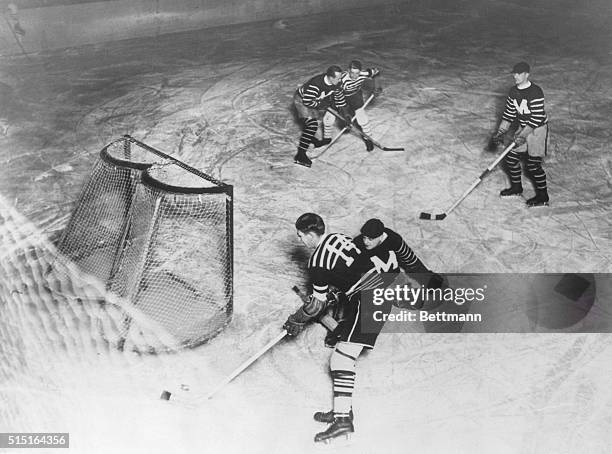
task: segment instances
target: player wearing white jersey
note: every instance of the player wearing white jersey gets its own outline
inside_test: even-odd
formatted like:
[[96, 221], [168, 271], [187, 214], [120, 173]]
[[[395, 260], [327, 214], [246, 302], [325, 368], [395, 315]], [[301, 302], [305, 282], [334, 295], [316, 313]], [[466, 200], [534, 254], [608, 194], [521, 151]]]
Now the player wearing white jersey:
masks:
[[[307, 265], [313, 285], [313, 292], [310, 300], [289, 317], [283, 326], [291, 337], [298, 335], [309, 321], [319, 316], [326, 309], [326, 293], [331, 285], [349, 295], [348, 304], [358, 309], [360, 304], [361, 290], [375, 288], [382, 283], [375, 272], [364, 274], [363, 261], [359, 259], [362, 253], [349, 236], [338, 233], [326, 234], [324, 221], [318, 214], [306, 213], [299, 217], [295, 224], [298, 236], [305, 246], [314, 250]], [[357, 329], [350, 332], [345, 332], [343, 338], [337, 344], [330, 357], [330, 369], [333, 386], [333, 410], [329, 412], [317, 412], [314, 416], [315, 420], [330, 424], [327, 430], [316, 434], [314, 442], [326, 442], [336, 437], [354, 432], [352, 409], [352, 399], [355, 377], [355, 361], [364, 348], [373, 348], [375, 337], [368, 337]]]
[[[357, 122], [364, 133], [371, 137], [372, 133], [368, 117], [363, 106], [364, 102], [362, 89], [365, 82], [374, 77], [380, 73], [379, 69], [375, 68], [362, 69], [362, 63], [357, 60], [352, 60], [349, 65], [348, 71], [343, 74], [341, 78], [340, 83], [349, 107], [355, 114]], [[368, 139], [364, 137], [365, 146], [368, 151], [373, 151], [373, 143]]]

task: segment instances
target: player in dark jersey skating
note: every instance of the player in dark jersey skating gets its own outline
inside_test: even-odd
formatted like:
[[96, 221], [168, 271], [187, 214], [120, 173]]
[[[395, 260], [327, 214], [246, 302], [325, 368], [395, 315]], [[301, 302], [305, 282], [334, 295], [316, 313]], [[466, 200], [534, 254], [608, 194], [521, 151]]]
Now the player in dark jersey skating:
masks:
[[[312, 163], [306, 154], [311, 142], [316, 148], [331, 143], [331, 130], [336, 118], [325, 109], [335, 106], [344, 116], [348, 116], [345, 98], [339, 83], [342, 73], [340, 66], [333, 65], [328, 68], [326, 73], [315, 76], [297, 89], [293, 98], [298, 117], [303, 123], [303, 127], [294, 161], [298, 164], [310, 167]], [[315, 137], [320, 119], [323, 123], [323, 132], [321, 141]]]
[[[352, 60], [349, 65], [348, 71], [343, 74], [340, 81], [348, 106], [355, 114], [357, 122], [364, 133], [371, 137], [372, 133], [368, 117], [363, 107], [364, 103], [362, 88], [366, 81], [374, 77], [380, 73], [379, 69], [375, 68], [369, 68], [363, 71], [361, 62], [357, 60]], [[374, 146], [370, 140], [364, 137], [363, 139], [366, 145], [367, 151], [372, 151]]]
[[[376, 288], [383, 282], [375, 271], [369, 271], [363, 265], [367, 262], [360, 260], [362, 252], [348, 235], [337, 233], [325, 234], [325, 225], [321, 217], [313, 213], [304, 213], [295, 223], [297, 234], [306, 247], [315, 249], [308, 263], [308, 269], [313, 285], [313, 291], [310, 300], [289, 317], [283, 326], [290, 336], [296, 336], [302, 331], [307, 323], [320, 315], [326, 309], [326, 293], [331, 285], [350, 296], [348, 304], [358, 309], [360, 304], [361, 291]], [[354, 432], [352, 408], [352, 399], [355, 377], [355, 361], [364, 348], [373, 348], [376, 336], [361, 332], [358, 326], [350, 331], [346, 331], [336, 346], [330, 357], [330, 368], [333, 386], [333, 410], [328, 412], [317, 412], [314, 416], [315, 420], [331, 424], [326, 430], [315, 435], [315, 442], [326, 442], [336, 437]]]
[[498, 130], [492, 141], [496, 143], [502, 143], [505, 135], [512, 123], [518, 121], [519, 125], [513, 140], [517, 146], [504, 158], [505, 168], [510, 180], [511, 186], [499, 192], [502, 197], [521, 195], [523, 191], [521, 179], [521, 160], [525, 161], [526, 173], [532, 179], [535, 189], [535, 196], [526, 201], [529, 207], [548, 205], [549, 197], [547, 190], [546, 175], [542, 167], [543, 159], [546, 153], [548, 130], [548, 120], [544, 105], [544, 94], [540, 87], [529, 80], [530, 74], [530, 66], [524, 62], [520, 62], [513, 67], [512, 72], [516, 85], [512, 87], [506, 100], [506, 104]]

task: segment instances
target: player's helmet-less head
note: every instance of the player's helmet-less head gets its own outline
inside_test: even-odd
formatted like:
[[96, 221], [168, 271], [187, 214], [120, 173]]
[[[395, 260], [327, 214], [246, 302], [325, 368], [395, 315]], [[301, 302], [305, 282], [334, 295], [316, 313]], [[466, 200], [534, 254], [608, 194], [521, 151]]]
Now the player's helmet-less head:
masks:
[[530, 73], [530, 68], [529, 64], [523, 61], [514, 65], [511, 71], [511, 74], [515, 74]]
[[342, 73], [342, 69], [338, 66], [336, 65], [332, 65], [327, 69], [326, 74], [329, 77], [335, 77], [337, 73]]
[[352, 60], [349, 64], [349, 69], [353, 69], [360, 70], [362, 69], [362, 63], [358, 60]]
[[314, 213], [304, 213], [295, 221], [295, 226], [298, 231], [308, 234], [307, 233], [313, 232], [319, 235], [323, 235], [325, 232], [325, 225], [323, 219], [318, 215]]

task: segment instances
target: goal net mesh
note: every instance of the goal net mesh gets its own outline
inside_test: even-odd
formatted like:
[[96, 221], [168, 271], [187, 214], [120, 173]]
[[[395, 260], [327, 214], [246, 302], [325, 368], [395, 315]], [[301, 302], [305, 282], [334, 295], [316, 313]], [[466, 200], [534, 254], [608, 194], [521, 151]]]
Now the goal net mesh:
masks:
[[[233, 289], [232, 236], [232, 188], [151, 147], [126, 136], [103, 149], [59, 244], [59, 250], [83, 271], [101, 280], [110, 292], [122, 298], [161, 326], [177, 339], [179, 347], [192, 347], [207, 341], [221, 331], [231, 318]], [[127, 333], [130, 329], [131, 320], [127, 316], [122, 326]]]

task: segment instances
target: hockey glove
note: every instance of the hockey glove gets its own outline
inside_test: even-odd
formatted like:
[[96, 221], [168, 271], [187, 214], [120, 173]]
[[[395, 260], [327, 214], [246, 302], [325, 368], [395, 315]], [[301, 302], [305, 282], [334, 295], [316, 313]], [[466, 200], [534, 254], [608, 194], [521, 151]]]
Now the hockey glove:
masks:
[[505, 135], [507, 131], [505, 130], [500, 129], [495, 133], [491, 139], [491, 142], [496, 146], [504, 143]]
[[516, 135], [513, 140], [517, 148], [522, 146], [525, 145], [526, 141], [526, 139], [525, 137], [520, 135]]
[[351, 127], [352, 125], [352, 117], [348, 107], [345, 106], [341, 108], [340, 107], [339, 112], [346, 124], [345, 126]]
[[306, 322], [301, 322], [296, 318], [295, 314], [291, 314], [288, 318], [283, 327], [287, 332], [288, 336], [295, 337], [301, 333], [304, 329], [306, 325]]

